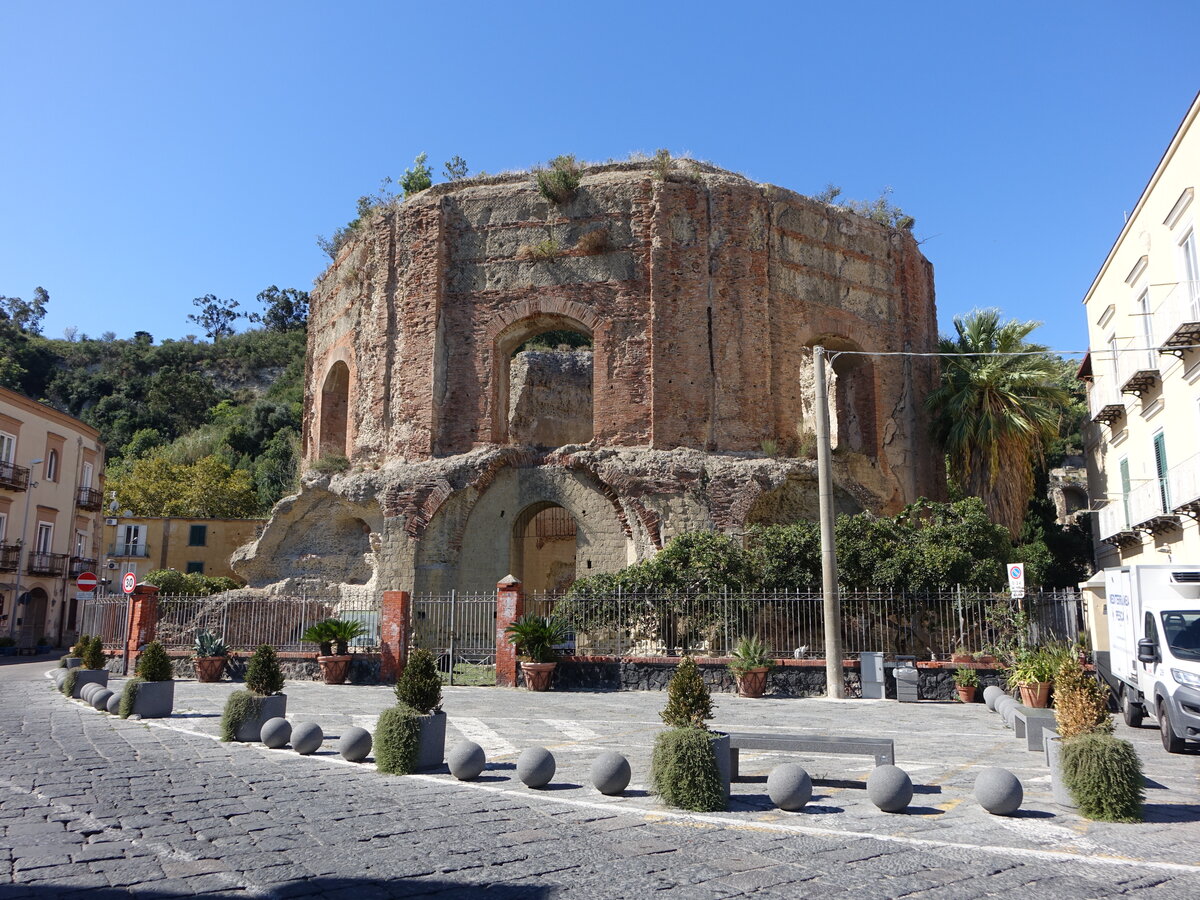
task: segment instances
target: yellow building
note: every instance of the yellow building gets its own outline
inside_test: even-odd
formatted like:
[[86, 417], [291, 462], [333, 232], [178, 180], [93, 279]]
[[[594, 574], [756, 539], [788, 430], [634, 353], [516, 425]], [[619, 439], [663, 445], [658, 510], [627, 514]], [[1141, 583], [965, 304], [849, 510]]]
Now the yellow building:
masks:
[[[265, 519], [233, 519], [118, 517], [107, 519], [106, 568], [111, 573], [135, 572], [140, 581], [149, 571], [159, 569], [175, 569], [181, 572], [196, 572], [210, 576], [236, 577], [230, 567], [230, 557], [235, 549], [255, 539], [265, 523]], [[110, 590], [120, 590], [115, 580]]]
[[1091, 350], [1079, 373], [1089, 382], [1090, 423], [1085, 430], [1089, 488], [1097, 511], [1094, 530], [1098, 568], [1131, 564], [1200, 563], [1200, 326], [1200, 256], [1198, 252], [1200, 164], [1200, 95], [1196, 97], [1084, 298]]
[[22, 647], [32, 647], [41, 637], [58, 646], [74, 640], [79, 609], [73, 578], [85, 571], [96, 571], [100, 550], [104, 452], [97, 430], [74, 418], [0, 386], [0, 636], [14, 637]]

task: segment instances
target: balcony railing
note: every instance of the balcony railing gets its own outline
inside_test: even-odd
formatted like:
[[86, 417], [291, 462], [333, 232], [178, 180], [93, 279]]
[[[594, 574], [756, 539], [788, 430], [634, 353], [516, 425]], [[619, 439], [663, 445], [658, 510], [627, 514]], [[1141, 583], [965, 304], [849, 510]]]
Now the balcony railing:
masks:
[[1200, 281], [1183, 281], [1172, 286], [1154, 312], [1156, 332], [1164, 336], [1161, 342], [1162, 349], [1169, 352], [1181, 353], [1183, 347], [1200, 345]]
[[1129, 525], [1124, 498], [1119, 498], [1110, 502], [1098, 512], [1098, 535], [1103, 542], [1118, 545], [1140, 542], [1140, 537]]
[[29, 575], [63, 576], [68, 558], [67, 554], [45, 553], [36, 553], [29, 554], [26, 570]]
[[1159, 354], [1156, 347], [1146, 347], [1148, 338], [1142, 337], [1125, 341], [1123, 346], [1117, 348], [1117, 379], [1121, 393], [1132, 393], [1139, 396], [1152, 388], [1159, 380]]
[[1200, 453], [1171, 468], [1168, 474], [1169, 496], [1172, 512], [1200, 517]]
[[149, 545], [140, 543], [118, 543], [110, 546], [108, 555], [112, 557], [139, 558], [149, 558]]
[[19, 565], [21, 546], [15, 543], [2, 543], [0, 546], [0, 571], [14, 572], [18, 569]]
[[1102, 376], [1090, 384], [1088, 394], [1089, 410], [1094, 423], [1105, 423], [1111, 425], [1125, 415], [1125, 401], [1120, 395], [1111, 377], [1106, 378]]
[[1153, 533], [1158, 533], [1179, 526], [1179, 517], [1172, 512], [1168, 479], [1155, 477], [1132, 489], [1129, 496], [1130, 522], [1136, 529]]
[[69, 572], [69, 576], [73, 578], [85, 572], [95, 572], [98, 561], [95, 559], [75, 556], [70, 558]]
[[92, 511], [100, 509], [103, 498], [102, 492], [93, 488], [81, 487], [76, 498], [76, 506], [81, 509]]
[[24, 491], [28, 489], [30, 470], [26, 467], [9, 462], [0, 462], [0, 489], [4, 489], [16, 491]]

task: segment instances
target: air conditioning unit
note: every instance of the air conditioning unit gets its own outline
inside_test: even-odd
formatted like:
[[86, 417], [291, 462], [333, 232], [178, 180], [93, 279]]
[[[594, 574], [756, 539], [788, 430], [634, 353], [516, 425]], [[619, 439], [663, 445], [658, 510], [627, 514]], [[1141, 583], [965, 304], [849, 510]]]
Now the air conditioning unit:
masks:
[[118, 523], [118, 518], [105, 518], [105, 526], [116, 526]]

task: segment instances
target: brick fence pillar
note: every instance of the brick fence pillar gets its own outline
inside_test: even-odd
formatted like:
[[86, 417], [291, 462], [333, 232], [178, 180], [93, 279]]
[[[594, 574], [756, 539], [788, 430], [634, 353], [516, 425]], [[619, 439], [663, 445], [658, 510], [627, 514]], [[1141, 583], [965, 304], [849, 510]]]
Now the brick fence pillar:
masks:
[[496, 686], [517, 687], [517, 657], [515, 645], [510, 643], [505, 633], [506, 627], [524, 614], [524, 597], [521, 583], [510, 575], [497, 584], [496, 603]]
[[395, 681], [403, 671], [407, 661], [408, 640], [410, 616], [410, 592], [401, 590], [383, 592], [381, 615], [381, 678], [386, 681]]
[[157, 620], [159, 588], [151, 584], [142, 583], [137, 585], [129, 596], [131, 606], [130, 619], [125, 651], [126, 673], [130, 662], [135, 660], [143, 647], [155, 639]]

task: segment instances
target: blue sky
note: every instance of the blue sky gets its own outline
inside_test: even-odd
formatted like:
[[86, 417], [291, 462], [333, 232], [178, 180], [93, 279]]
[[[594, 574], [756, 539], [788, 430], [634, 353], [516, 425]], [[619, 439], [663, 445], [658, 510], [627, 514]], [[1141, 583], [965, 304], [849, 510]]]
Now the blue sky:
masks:
[[254, 296], [269, 284], [307, 289], [328, 261], [314, 243], [353, 217], [355, 197], [400, 174], [422, 150], [436, 166], [458, 153], [476, 170], [523, 168], [563, 152], [595, 161], [663, 147], [808, 194], [836, 182], [848, 197], [870, 199], [890, 185], [935, 268], [941, 322], [977, 306], [999, 306], [1010, 316], [1047, 322], [1034, 336], [1057, 349], [1080, 349], [1087, 342], [1080, 300], [1200, 85], [1200, 56], [1195, 51], [1200, 3], [982, 3], [456, 3], [452, 5], [349, 2], [5, 2], [0, 7], [0, 49], [7, 66], [0, 90], [0, 294], [28, 297], [41, 284], [52, 297], [43, 332], [56, 338], [70, 325], [85, 333], [149, 331], [158, 339], [191, 333], [191, 299], [211, 292], [255, 309]]

